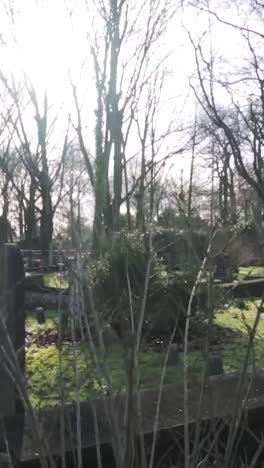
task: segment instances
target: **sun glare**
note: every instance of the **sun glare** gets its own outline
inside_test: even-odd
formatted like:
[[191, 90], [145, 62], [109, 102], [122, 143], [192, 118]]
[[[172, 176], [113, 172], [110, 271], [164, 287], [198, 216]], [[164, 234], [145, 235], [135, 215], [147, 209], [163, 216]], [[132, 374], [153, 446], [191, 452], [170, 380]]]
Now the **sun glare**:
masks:
[[47, 88], [56, 93], [62, 93], [68, 77], [68, 72], [72, 69], [76, 69], [82, 61], [85, 53], [84, 47], [81, 43], [81, 34], [74, 32], [71, 24], [70, 17], [65, 7], [63, 8], [64, 3], [58, 0], [41, 4], [33, 0], [26, 0], [21, 7], [16, 17], [15, 32], [15, 46], [10, 49], [7, 54], [8, 60], [10, 65], [28, 74], [37, 88]]

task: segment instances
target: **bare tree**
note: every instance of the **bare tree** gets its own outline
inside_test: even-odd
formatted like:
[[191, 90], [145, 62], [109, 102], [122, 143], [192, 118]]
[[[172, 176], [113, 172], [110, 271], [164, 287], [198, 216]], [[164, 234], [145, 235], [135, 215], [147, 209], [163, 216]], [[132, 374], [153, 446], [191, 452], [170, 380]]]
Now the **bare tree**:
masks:
[[126, 162], [126, 151], [132, 122], [144, 88], [153, 73], [164, 59], [164, 57], [155, 61], [153, 53], [171, 18], [176, 8], [170, 0], [143, 2], [131, 5], [127, 0], [111, 0], [103, 2], [87, 2], [87, 6], [90, 16], [94, 19], [89, 36], [89, 44], [93, 59], [97, 99], [95, 137], [96, 142], [94, 163], [84, 143], [84, 137], [76, 86], [73, 85], [73, 92], [77, 113], [77, 122], [75, 126], [95, 196], [94, 233], [94, 252], [100, 252], [105, 239], [110, 239], [113, 232], [119, 228], [119, 222], [120, 208], [123, 202], [124, 184]]
[[[192, 85], [197, 99], [218, 133], [218, 138], [225, 142], [227, 151], [231, 153], [237, 173], [252, 187], [262, 201], [264, 200], [263, 157], [262, 153], [263, 137], [264, 100], [262, 46], [259, 42], [259, 33], [243, 26], [235, 28], [241, 33], [242, 44], [247, 47], [245, 57], [247, 68], [241, 66], [236, 75], [232, 73], [228, 78], [228, 71], [217, 73], [215, 59], [212, 51], [206, 55], [202, 40], [196, 43], [190, 34], [189, 36], [194, 50], [198, 81], [200, 85], [200, 92]], [[218, 92], [224, 90], [228, 100], [226, 106], [221, 105], [218, 98]]]
[[[67, 125], [62, 146], [57, 152], [55, 157], [51, 158], [51, 138], [56, 120], [56, 116], [50, 123], [48, 122], [49, 110], [47, 92], [43, 94], [42, 109], [33, 84], [26, 76], [23, 81], [16, 85], [13, 75], [9, 79], [1, 73], [1, 81], [8, 92], [14, 107], [14, 114], [9, 117], [8, 127], [12, 140], [12, 144], [30, 179], [30, 183], [28, 189], [28, 196], [25, 196], [25, 186], [16, 184], [14, 178], [9, 175], [22, 201], [26, 203], [24, 207], [28, 236], [31, 238], [34, 224], [35, 210], [39, 213], [40, 223], [40, 245], [43, 251], [47, 251], [52, 240], [53, 230], [53, 219], [55, 211], [61, 199], [63, 184], [64, 164], [64, 160], [68, 150], [68, 137], [69, 125]], [[31, 128], [27, 125], [28, 117], [34, 111], [35, 130]], [[55, 184], [60, 179], [60, 186], [54, 201], [53, 191]], [[38, 198], [36, 195], [37, 191], [39, 195], [39, 203], [36, 202]]]
[[88, 221], [90, 216], [92, 216], [92, 207], [89, 214], [88, 209], [88, 199], [92, 196], [89, 177], [85, 168], [85, 163], [82, 155], [78, 147], [73, 146], [69, 151], [65, 163], [64, 189], [63, 202], [59, 210], [62, 218], [67, 225], [67, 230], [69, 233], [72, 247], [79, 248], [82, 244], [83, 239], [82, 230], [84, 223], [84, 213], [86, 213], [86, 220]]

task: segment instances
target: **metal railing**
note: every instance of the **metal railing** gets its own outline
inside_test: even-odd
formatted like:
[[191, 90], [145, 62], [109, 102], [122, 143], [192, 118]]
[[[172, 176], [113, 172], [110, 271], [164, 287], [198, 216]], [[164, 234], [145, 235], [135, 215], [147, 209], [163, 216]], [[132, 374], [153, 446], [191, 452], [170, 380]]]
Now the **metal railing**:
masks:
[[[43, 271], [49, 269], [61, 269], [65, 268], [76, 261], [77, 256], [80, 252], [76, 249], [60, 250], [56, 250], [52, 249], [45, 251], [41, 250], [27, 249], [22, 249], [21, 252], [24, 262], [25, 271], [28, 272], [39, 271]], [[90, 256], [90, 252], [81, 252], [81, 256], [84, 260]]]

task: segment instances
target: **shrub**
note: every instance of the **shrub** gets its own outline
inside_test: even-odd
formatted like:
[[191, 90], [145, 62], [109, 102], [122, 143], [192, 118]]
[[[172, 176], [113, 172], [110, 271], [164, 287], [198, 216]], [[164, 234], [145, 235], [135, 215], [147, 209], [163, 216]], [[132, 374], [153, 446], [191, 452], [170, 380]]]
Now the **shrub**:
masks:
[[188, 271], [190, 275], [196, 273], [200, 266], [200, 262], [205, 256], [208, 244], [208, 235], [206, 231], [197, 231], [189, 232], [188, 229], [172, 229], [156, 227], [153, 237], [153, 241], [155, 249], [159, 257], [166, 263], [169, 270], [176, 270], [178, 269]]
[[[118, 333], [122, 333], [121, 329], [130, 327], [130, 298], [133, 303], [134, 320], [137, 321], [138, 314], [143, 292], [148, 258], [147, 250], [144, 235], [137, 231], [132, 233], [125, 230], [116, 235], [113, 241], [111, 251], [93, 262], [90, 266], [91, 277], [90, 279], [93, 286], [95, 300], [97, 308], [106, 322], [111, 323], [116, 328]], [[166, 284], [167, 274], [161, 261], [154, 252], [151, 258], [151, 263], [149, 285], [150, 290], [161, 287], [161, 285]], [[131, 299], [129, 296], [129, 287], [131, 294]]]
[[[93, 262], [90, 266], [91, 280], [97, 309], [103, 322], [111, 325], [120, 337], [125, 335], [131, 328], [131, 320], [130, 301], [132, 300], [134, 322], [137, 324], [144, 286], [148, 256], [145, 239], [143, 233], [122, 231], [114, 239], [111, 251]], [[197, 267], [190, 269], [185, 272], [167, 272], [163, 263], [163, 259], [154, 251], [151, 258], [151, 265], [143, 331], [144, 337], [149, 340], [154, 340], [161, 338], [165, 341], [169, 338], [176, 323], [176, 338], [182, 336], [185, 324], [187, 311], [191, 293], [197, 274]], [[191, 313], [195, 320], [199, 318], [203, 319], [208, 317], [207, 309], [208, 305], [208, 287], [206, 282], [200, 284], [193, 299]], [[220, 305], [222, 292], [214, 289], [211, 300], [213, 301], [212, 308], [214, 308], [214, 303]], [[128, 278], [130, 287], [131, 296], [129, 295]]]
[[[142, 293], [146, 272], [147, 261], [148, 257], [144, 240], [144, 235], [138, 232], [130, 233], [126, 231], [122, 231], [115, 238], [110, 252], [94, 262], [91, 268], [92, 276], [92, 281], [95, 288], [96, 294], [101, 304], [108, 302], [111, 298], [111, 303], [116, 307], [119, 300], [124, 294], [127, 295], [128, 289], [128, 280], [134, 300], [139, 299]], [[150, 286], [154, 287], [156, 285], [164, 282], [166, 278], [166, 273], [161, 261], [154, 253], [151, 258]]]
[[[91, 268], [94, 291], [97, 306], [106, 321], [112, 325], [120, 335], [130, 327], [130, 303], [128, 283], [128, 277], [133, 305], [134, 320], [137, 322], [145, 278], [148, 255], [144, 235], [138, 232], [130, 233], [122, 230], [115, 238], [110, 252], [94, 262]], [[146, 306], [144, 328], [143, 332], [146, 337], [153, 338], [160, 336], [169, 336], [173, 329], [176, 321], [179, 334], [181, 333], [185, 323], [185, 319], [190, 297], [190, 293], [195, 280], [194, 272], [181, 275], [166, 272], [161, 258], [154, 252], [151, 258], [151, 267], [148, 292]], [[200, 302], [206, 303], [201, 292], [194, 298], [192, 312], [197, 312]]]
[[[191, 293], [195, 280], [195, 276], [191, 274], [180, 275], [176, 274], [170, 274], [168, 278], [167, 284], [159, 288], [156, 288], [150, 291], [147, 303], [147, 316], [150, 320], [151, 329], [150, 334], [153, 339], [161, 336], [169, 338], [176, 324], [176, 332], [175, 337], [181, 337], [185, 326], [186, 316], [189, 304]], [[207, 290], [201, 285], [198, 289], [192, 301], [191, 314], [193, 316], [205, 315], [207, 304]]]

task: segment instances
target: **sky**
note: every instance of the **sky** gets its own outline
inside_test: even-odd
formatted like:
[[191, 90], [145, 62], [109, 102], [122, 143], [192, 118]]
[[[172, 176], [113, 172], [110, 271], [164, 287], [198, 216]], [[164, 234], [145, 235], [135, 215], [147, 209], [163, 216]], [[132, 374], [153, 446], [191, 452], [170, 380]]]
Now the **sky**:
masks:
[[[90, 114], [86, 112], [87, 126], [96, 104], [96, 95], [91, 73], [92, 65], [87, 38], [88, 24], [92, 24], [85, 5], [85, 0], [14, 0], [14, 15], [8, 22], [1, 13], [2, 22], [1, 27], [8, 45], [0, 53], [0, 66], [5, 69], [9, 67], [18, 78], [23, 71], [27, 73], [40, 94], [47, 88], [50, 102], [58, 112], [66, 112], [72, 109], [72, 97], [69, 76], [78, 86], [80, 101]], [[195, 40], [203, 36], [203, 42], [208, 51], [211, 46], [219, 57], [224, 57], [220, 67], [230, 70], [228, 64], [233, 63], [235, 69], [241, 62], [241, 38], [235, 30], [218, 23], [214, 17], [210, 17], [199, 9], [188, 6], [180, 9], [171, 22], [162, 40], [161, 53], [169, 55], [166, 65], [169, 71], [163, 91], [161, 122], [173, 113], [179, 127], [183, 120], [191, 122], [194, 117], [194, 97], [189, 87], [189, 79], [194, 80], [194, 55], [186, 31], [187, 29]], [[224, 19], [239, 23], [243, 12], [243, 2], [241, 1], [239, 10], [233, 2], [224, 2], [216, 11]], [[177, 157], [176, 171], [179, 175], [182, 168], [188, 173], [188, 158]], [[219, 100], [223, 102], [227, 99], [226, 93], [218, 89]], [[92, 125], [88, 130], [91, 139], [94, 130]], [[210, 5], [213, 9], [218, 2], [211, 0]], [[210, 37], [210, 27], [212, 32]]]

